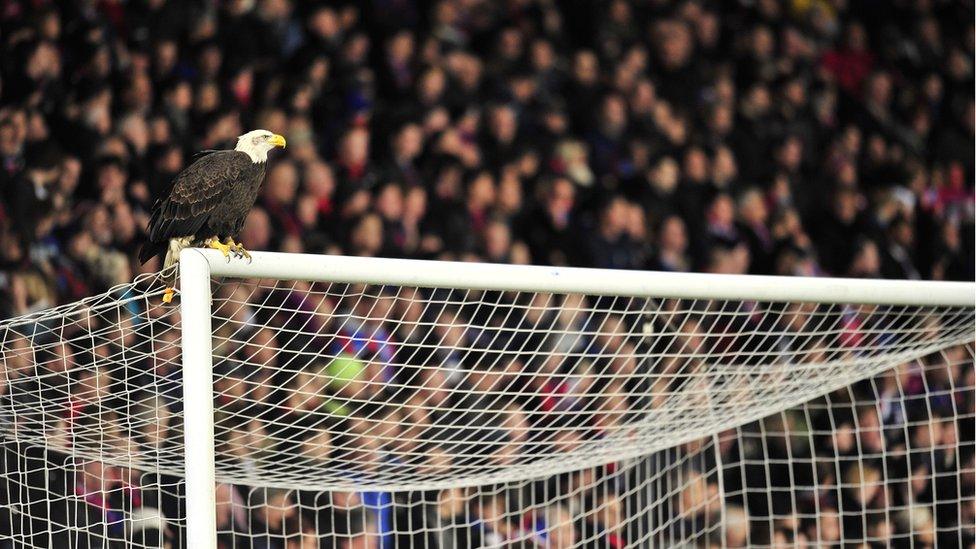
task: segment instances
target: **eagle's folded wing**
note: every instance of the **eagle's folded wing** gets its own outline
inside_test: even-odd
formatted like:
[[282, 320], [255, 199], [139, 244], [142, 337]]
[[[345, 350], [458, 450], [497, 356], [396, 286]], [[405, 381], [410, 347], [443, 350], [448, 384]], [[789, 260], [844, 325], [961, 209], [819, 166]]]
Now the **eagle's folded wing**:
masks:
[[164, 242], [169, 239], [192, 236], [203, 227], [210, 215], [222, 206], [222, 200], [241, 176], [242, 163], [235, 161], [234, 156], [242, 154], [236, 151], [219, 151], [200, 158], [179, 174], [168, 194], [160, 199], [154, 207], [149, 226], [149, 240], [155, 242]]

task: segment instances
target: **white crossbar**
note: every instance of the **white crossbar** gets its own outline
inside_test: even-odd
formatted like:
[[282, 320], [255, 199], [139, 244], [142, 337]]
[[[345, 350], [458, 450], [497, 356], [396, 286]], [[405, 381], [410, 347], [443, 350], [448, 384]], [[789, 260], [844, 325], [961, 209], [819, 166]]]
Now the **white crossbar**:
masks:
[[574, 293], [644, 297], [785, 302], [803, 302], [933, 306], [976, 306], [976, 284], [965, 282], [946, 282], [708, 274], [635, 271], [415, 260], [262, 252], [252, 252], [253, 260], [227, 259], [215, 250], [187, 249], [182, 254], [201, 254], [208, 260], [213, 276], [332, 282], [381, 284], [420, 287]]

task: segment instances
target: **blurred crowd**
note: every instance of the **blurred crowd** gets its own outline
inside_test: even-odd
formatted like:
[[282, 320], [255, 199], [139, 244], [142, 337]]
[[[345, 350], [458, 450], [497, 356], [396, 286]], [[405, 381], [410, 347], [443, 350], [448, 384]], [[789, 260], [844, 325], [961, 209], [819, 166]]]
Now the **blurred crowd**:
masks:
[[974, 82], [972, 5], [953, 1], [623, 1], [480, 0], [336, 2], [296, 2], [288, 0], [8, 1], [4, 3], [0, 100], [0, 249], [2, 310], [7, 316], [86, 296], [159, 265], [134, 263], [154, 197], [202, 149], [229, 148], [244, 131], [261, 127], [287, 136], [289, 148], [271, 159], [262, 195], [241, 236], [249, 249], [686, 271], [972, 280], [973, 276]]
[[[971, 4], [947, 0], [633, 1], [476, 0], [333, 2], [274, 0], [5, 1], [0, 8], [0, 318], [85, 298], [160, 267], [135, 261], [154, 198], [200, 149], [230, 148], [238, 134], [260, 127], [287, 136], [288, 149], [271, 155], [264, 187], [239, 240], [253, 250], [728, 273], [974, 280], [974, 18]], [[833, 395], [802, 417], [787, 414], [678, 448], [672, 471], [612, 464], [511, 490], [409, 492], [335, 491], [327, 494], [220, 484], [218, 518], [222, 547], [622, 547], [642, 543], [747, 546], [874, 540], [924, 546], [973, 540], [973, 350], [957, 347]], [[373, 464], [355, 475], [376, 475], [402, 465], [436, 472], [452, 466], [436, 435], [461, 419], [437, 410], [492, 410], [467, 421], [493, 426], [492, 453], [467, 464], [473, 468], [511, 465], [522, 444], [565, 453], [628, 421], [630, 410], [648, 410], [683, 386], [687, 363], [640, 361], [643, 316], [603, 308], [590, 297], [568, 296], [546, 316], [504, 316], [505, 329], [524, 334], [527, 327], [590, 335], [568, 340], [500, 342], [481, 309], [452, 308], [430, 295], [337, 297], [296, 286], [289, 292], [224, 293], [241, 325], [266, 313], [270, 302], [291, 313], [314, 304], [331, 361], [320, 364], [281, 363], [300, 351], [273, 328], [256, 329], [218, 365], [220, 405], [231, 412], [218, 423], [218, 450], [232, 468], [268, 455], [298, 455], [327, 464]], [[29, 408], [53, 414], [51, 447], [73, 444], [72, 429], [95, 429], [131, 455], [172, 452], [180, 406], [179, 338], [175, 330], [145, 333], [164, 312], [131, 304], [109, 325], [120, 326], [117, 338], [95, 345], [92, 326], [48, 334], [74, 343], [47, 342], [40, 356], [18, 335], [5, 331], [0, 403], [0, 423]], [[0, 549], [16, 545], [7, 534], [32, 530], [43, 547], [49, 525], [76, 525], [56, 532], [78, 546], [101, 546], [105, 537], [133, 544], [183, 546], [181, 485], [176, 478], [4, 443], [0, 500], [43, 501], [17, 520], [0, 506]], [[778, 317], [776, 350], [790, 349], [802, 363], [823, 361], [821, 350], [860, 346], [878, 330], [856, 311], [826, 315], [828, 340], [797, 333], [820, 319], [801, 306]], [[691, 317], [674, 338], [684, 350], [721, 325]], [[475, 402], [470, 396], [521, 383], [538, 397]], [[555, 359], [534, 363], [498, 360], [513, 348], [543, 350]], [[394, 431], [366, 437], [364, 419], [394, 426]], [[586, 425], [553, 424], [547, 414], [572, 413]], [[412, 389], [393, 398], [375, 379]], [[262, 325], [295, 330], [288, 319], [262, 318]], [[396, 452], [430, 463], [392, 464]], [[574, 349], [594, 361], [558, 361]], [[125, 353], [152, 342], [137, 364]], [[391, 400], [365, 408], [349, 404], [374, 398]], [[327, 429], [308, 420], [343, 417]], [[149, 417], [122, 426], [113, 417]], [[253, 403], [247, 414], [233, 403]]]

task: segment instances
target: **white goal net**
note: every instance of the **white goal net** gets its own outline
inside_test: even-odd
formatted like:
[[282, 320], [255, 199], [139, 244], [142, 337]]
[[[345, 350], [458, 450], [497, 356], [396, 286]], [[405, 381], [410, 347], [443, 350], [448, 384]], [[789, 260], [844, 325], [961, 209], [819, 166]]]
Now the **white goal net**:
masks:
[[215, 278], [212, 288], [214, 418], [184, 412], [180, 301], [162, 304], [163, 281], [155, 274], [83, 302], [0, 323], [0, 547], [195, 547], [188, 541], [183, 431], [186, 423], [214, 421], [217, 545], [228, 548], [558, 548], [824, 546], [971, 546], [974, 542], [974, 307], [964, 306], [857, 305], [481, 290], [436, 287]]

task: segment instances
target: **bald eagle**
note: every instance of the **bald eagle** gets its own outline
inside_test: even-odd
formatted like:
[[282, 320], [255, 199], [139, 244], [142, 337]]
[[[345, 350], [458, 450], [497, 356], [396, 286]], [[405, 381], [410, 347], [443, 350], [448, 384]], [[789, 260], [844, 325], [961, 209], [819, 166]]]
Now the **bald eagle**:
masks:
[[[163, 270], [176, 263], [183, 248], [201, 245], [220, 250], [225, 257], [250, 257], [249, 253], [233, 239], [239, 235], [246, 218], [256, 199], [263, 180], [269, 151], [276, 147], [285, 147], [286, 141], [283, 137], [266, 130], [254, 130], [239, 136], [234, 150], [204, 151], [197, 160], [178, 174], [154, 204], [148, 228], [148, 238], [141, 250], [139, 258], [144, 265], [153, 256], [164, 255]], [[172, 300], [173, 290], [168, 288], [163, 298], [166, 303]]]

